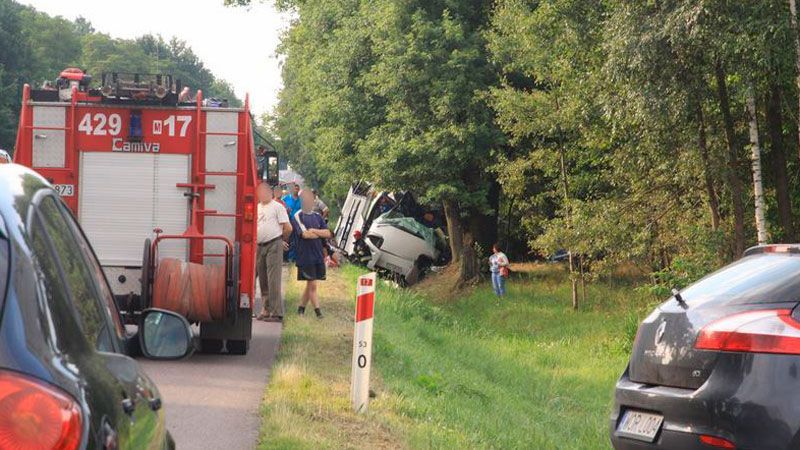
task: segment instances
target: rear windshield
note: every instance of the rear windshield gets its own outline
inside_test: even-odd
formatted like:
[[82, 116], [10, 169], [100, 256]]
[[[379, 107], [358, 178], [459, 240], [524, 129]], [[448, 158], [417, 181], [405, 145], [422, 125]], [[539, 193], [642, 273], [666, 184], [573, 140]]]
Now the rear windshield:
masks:
[[747, 303], [763, 303], [796, 302], [800, 301], [800, 256], [796, 255], [776, 254], [759, 254], [743, 258], [721, 269], [702, 279], [681, 292], [684, 299], [692, 305], [696, 305], [711, 300], [722, 300], [728, 303], [742, 304]]

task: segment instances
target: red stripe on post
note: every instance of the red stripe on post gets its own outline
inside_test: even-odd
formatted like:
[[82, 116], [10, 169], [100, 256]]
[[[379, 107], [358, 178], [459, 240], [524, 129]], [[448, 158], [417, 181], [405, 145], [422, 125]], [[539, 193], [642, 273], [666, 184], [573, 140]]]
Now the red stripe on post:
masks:
[[374, 303], [374, 292], [368, 292], [357, 297], [356, 318], [356, 322], [358, 322], [369, 319], [373, 317]]

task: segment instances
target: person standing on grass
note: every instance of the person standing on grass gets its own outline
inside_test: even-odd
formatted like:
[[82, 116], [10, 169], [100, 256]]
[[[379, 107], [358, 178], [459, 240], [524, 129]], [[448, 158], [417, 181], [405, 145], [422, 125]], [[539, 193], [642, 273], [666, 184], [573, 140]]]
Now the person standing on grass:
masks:
[[294, 214], [292, 224], [294, 230], [296, 255], [297, 277], [298, 281], [306, 281], [306, 286], [301, 298], [300, 304], [298, 308], [298, 314], [304, 315], [306, 306], [310, 301], [313, 306], [316, 316], [321, 319], [322, 315], [319, 302], [317, 288], [318, 281], [325, 280], [326, 276], [323, 248], [325, 240], [331, 238], [332, 234], [328, 228], [322, 216], [314, 211], [315, 197], [311, 190], [304, 190], [301, 195], [301, 209]]
[[507, 256], [502, 252], [498, 243], [493, 244], [493, 253], [489, 259], [490, 268], [494, 293], [499, 297], [505, 296], [505, 280], [509, 274], [509, 261]]
[[257, 272], [261, 289], [262, 309], [256, 319], [267, 321], [282, 321], [284, 313], [284, 306], [281, 294], [281, 269], [283, 258], [284, 242], [290, 235], [292, 230], [286, 208], [274, 198], [274, 189], [266, 183], [261, 183], [257, 189], [258, 200], [257, 233]]
[[[288, 186], [290, 190], [289, 193], [283, 196], [282, 200], [288, 211], [289, 217], [293, 217], [297, 212], [301, 210], [300, 187], [297, 183], [290, 183]], [[286, 253], [286, 261], [294, 261], [296, 257], [296, 240], [293, 235], [289, 242], [289, 248]]]
[[285, 194], [282, 199], [284, 203], [289, 210], [289, 215], [292, 216], [301, 209], [300, 188], [299, 184], [295, 183], [289, 183], [289, 193]]

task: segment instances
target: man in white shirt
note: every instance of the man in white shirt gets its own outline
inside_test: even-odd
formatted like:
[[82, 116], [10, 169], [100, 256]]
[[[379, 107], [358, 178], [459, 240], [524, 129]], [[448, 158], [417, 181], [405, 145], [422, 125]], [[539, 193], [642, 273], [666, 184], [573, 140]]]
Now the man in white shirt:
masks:
[[258, 246], [257, 259], [257, 269], [262, 298], [262, 310], [257, 318], [266, 321], [282, 321], [284, 313], [284, 306], [281, 294], [281, 267], [283, 258], [284, 242], [293, 233], [286, 209], [283, 205], [273, 199], [274, 195], [273, 188], [265, 183], [261, 183], [257, 189], [258, 200], [257, 239]]

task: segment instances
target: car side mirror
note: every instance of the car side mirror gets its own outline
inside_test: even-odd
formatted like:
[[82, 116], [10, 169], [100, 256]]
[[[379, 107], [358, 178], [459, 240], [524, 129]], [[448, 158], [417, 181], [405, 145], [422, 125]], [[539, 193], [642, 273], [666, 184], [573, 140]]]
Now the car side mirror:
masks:
[[139, 330], [140, 347], [143, 354], [146, 358], [164, 360], [185, 358], [193, 352], [192, 339], [193, 335], [190, 325], [184, 317], [174, 312], [161, 309], [154, 308], [145, 310], [142, 315]]

